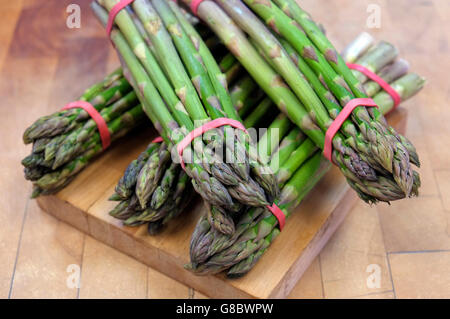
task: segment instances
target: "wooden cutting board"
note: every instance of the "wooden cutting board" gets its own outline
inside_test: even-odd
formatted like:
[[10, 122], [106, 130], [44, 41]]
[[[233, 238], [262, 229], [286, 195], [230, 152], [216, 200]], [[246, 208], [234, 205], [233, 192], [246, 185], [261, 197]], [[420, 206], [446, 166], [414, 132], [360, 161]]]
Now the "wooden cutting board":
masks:
[[[183, 214], [169, 225], [162, 234], [153, 237], [148, 235], [145, 226], [135, 228], [122, 226], [121, 222], [109, 216], [108, 212], [114, 207], [115, 203], [107, 200], [126, 167], [144, 149], [155, 133], [150, 129], [139, 132], [135, 137], [122, 140], [90, 165], [67, 187], [55, 195], [37, 198], [40, 207], [46, 212], [155, 269], [213, 298], [282, 298], [286, 297], [344, 219], [358, 198], [349, 187], [337, 168], [333, 167], [304, 200], [288, 220], [284, 229], [250, 273], [240, 279], [227, 279], [224, 275], [208, 276], [196, 276], [182, 267], [189, 261], [189, 246], [191, 234], [199, 217], [203, 212], [203, 205], [199, 198], [193, 201]], [[399, 109], [390, 116], [389, 122], [401, 132], [405, 131], [407, 115], [405, 109]]]

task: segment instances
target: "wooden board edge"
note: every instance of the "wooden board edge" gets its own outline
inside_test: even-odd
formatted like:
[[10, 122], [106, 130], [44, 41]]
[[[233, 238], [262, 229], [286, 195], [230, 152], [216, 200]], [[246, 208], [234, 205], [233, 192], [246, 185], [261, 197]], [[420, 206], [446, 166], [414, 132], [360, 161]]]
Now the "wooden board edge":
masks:
[[[45, 212], [51, 215], [61, 221], [65, 222], [79, 230], [85, 234], [89, 234], [88, 217], [86, 213], [54, 195], [48, 196], [43, 196], [36, 199], [38, 206]], [[64, 207], [63, 211], [60, 207]]]

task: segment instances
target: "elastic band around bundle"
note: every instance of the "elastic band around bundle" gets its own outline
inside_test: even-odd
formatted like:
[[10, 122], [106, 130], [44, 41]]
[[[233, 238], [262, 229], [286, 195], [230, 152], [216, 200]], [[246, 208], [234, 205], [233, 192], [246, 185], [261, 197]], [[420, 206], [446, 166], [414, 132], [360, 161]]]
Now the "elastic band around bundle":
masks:
[[113, 7], [110, 11], [106, 27], [106, 31], [109, 38], [113, 27], [115, 18], [120, 11], [128, 5], [134, 1], [135, 0], [122, 0], [113, 6]]
[[191, 11], [196, 15], [197, 15], [199, 5], [205, 0], [192, 0], [190, 4]]
[[358, 64], [354, 64], [348, 63], [347, 66], [351, 69], [359, 71], [373, 81], [380, 85], [392, 98], [394, 102], [394, 106], [392, 110], [391, 111], [398, 107], [398, 106], [401, 102], [401, 98], [397, 91], [396, 91], [382, 78], [370, 70], [363, 66]]
[[102, 143], [102, 146], [104, 150], [110, 146], [111, 142], [111, 138], [109, 130], [106, 123], [104, 119], [96, 109], [93, 105], [85, 101], [76, 101], [68, 104], [61, 109], [66, 110], [76, 108], [80, 108], [86, 111], [89, 115], [95, 122], [97, 126]]
[[229, 125], [233, 127], [241, 130], [247, 133], [247, 131], [241, 122], [227, 118], [219, 118], [206, 123], [200, 127], [196, 128], [183, 138], [183, 140], [178, 143], [177, 147], [177, 151], [179, 155], [180, 159], [180, 163], [183, 169], [185, 169], [185, 164], [182, 158], [183, 152], [186, 147], [196, 138], [208, 131], [222, 126]]
[[284, 229], [286, 219], [284, 214], [280, 208], [274, 203], [273, 202], [272, 206], [267, 205], [266, 208], [277, 218], [279, 225], [280, 231]]
[[162, 143], [163, 141], [163, 139], [160, 135], [158, 138], [157, 136], [154, 140], [153, 139], [151, 143]]
[[354, 109], [359, 106], [372, 107], [378, 107], [374, 101], [370, 98], [356, 98], [348, 102], [330, 126], [327, 131], [325, 136], [325, 140], [323, 154], [325, 158], [332, 162], [332, 155], [333, 147], [332, 142], [335, 135], [345, 121], [351, 114]]

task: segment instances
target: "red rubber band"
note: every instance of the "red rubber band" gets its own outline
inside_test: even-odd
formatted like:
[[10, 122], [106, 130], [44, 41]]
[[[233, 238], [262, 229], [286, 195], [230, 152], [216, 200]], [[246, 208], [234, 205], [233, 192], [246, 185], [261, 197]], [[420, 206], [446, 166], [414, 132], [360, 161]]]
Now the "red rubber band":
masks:
[[177, 147], [177, 151], [179, 155], [180, 159], [180, 163], [183, 169], [185, 169], [185, 164], [182, 158], [183, 152], [186, 147], [196, 138], [208, 131], [222, 126], [229, 125], [233, 127], [241, 130], [247, 133], [247, 131], [241, 122], [227, 118], [219, 118], [206, 123], [200, 127], [196, 128], [183, 138], [183, 140], [178, 143]]
[[376, 74], [365, 67], [361, 65], [348, 63], [347, 66], [351, 69], [356, 70], [360, 72], [381, 86], [392, 98], [394, 102], [394, 106], [393, 111], [401, 102], [401, 98], [397, 91], [394, 90], [386, 81]]
[[106, 31], [109, 38], [113, 27], [114, 21], [116, 16], [121, 10], [134, 1], [135, 0], [122, 0], [115, 4], [111, 10], [110, 10], [106, 28]]
[[327, 131], [325, 137], [324, 147], [323, 154], [325, 158], [332, 162], [332, 152], [333, 148], [332, 143], [333, 138], [344, 122], [350, 115], [355, 108], [359, 106], [372, 107], [379, 107], [375, 103], [371, 98], [356, 98], [348, 102], [330, 126]]
[[111, 138], [109, 130], [107, 124], [104, 119], [96, 109], [89, 103], [85, 101], [76, 101], [68, 104], [63, 107], [62, 110], [66, 110], [76, 108], [80, 108], [86, 111], [89, 115], [95, 122], [97, 126], [100, 136], [102, 144], [104, 150], [110, 146], [111, 142]]
[[162, 143], [163, 141], [163, 139], [160, 135], [158, 138], [157, 136], [154, 140], [153, 139], [151, 143]]
[[190, 7], [192, 11], [196, 16], [197, 14], [198, 8], [199, 6], [204, 0], [192, 0], [190, 4]]
[[274, 202], [272, 206], [267, 205], [266, 208], [277, 218], [279, 225], [280, 231], [284, 229], [286, 219], [284, 214], [280, 208], [279, 208]]

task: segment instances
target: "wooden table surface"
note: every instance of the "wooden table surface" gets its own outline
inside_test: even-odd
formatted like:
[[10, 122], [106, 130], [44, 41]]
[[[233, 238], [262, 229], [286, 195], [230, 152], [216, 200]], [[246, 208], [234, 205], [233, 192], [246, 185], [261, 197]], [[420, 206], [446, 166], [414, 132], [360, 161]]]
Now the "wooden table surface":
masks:
[[[102, 30], [90, 12], [87, 0], [1, 0], [0, 6], [3, 16], [0, 23], [0, 225], [0, 298], [200, 298], [206, 297], [166, 277], [42, 212], [30, 198], [31, 185], [23, 179], [20, 161], [30, 150], [21, 143], [23, 129], [39, 116], [56, 110], [79, 95], [82, 90], [119, 64]], [[371, 207], [361, 203], [356, 206], [292, 292], [292, 298], [450, 298], [450, 124], [450, 115], [445, 106], [450, 97], [447, 72], [450, 68], [449, 50], [450, 0], [301, 0], [302, 5], [326, 27], [329, 36], [339, 49], [362, 30], [372, 33], [376, 38], [390, 41], [399, 47], [402, 56], [411, 62], [412, 69], [428, 78], [428, 84], [418, 97], [404, 104], [409, 111], [408, 136], [417, 147], [422, 161], [421, 175], [423, 184], [419, 198]], [[66, 7], [72, 3], [81, 5], [81, 29], [69, 29], [66, 25]], [[380, 9], [380, 28], [369, 28], [366, 23], [371, 11]], [[71, 286], [71, 270], [79, 266], [81, 273], [81, 288]]]

